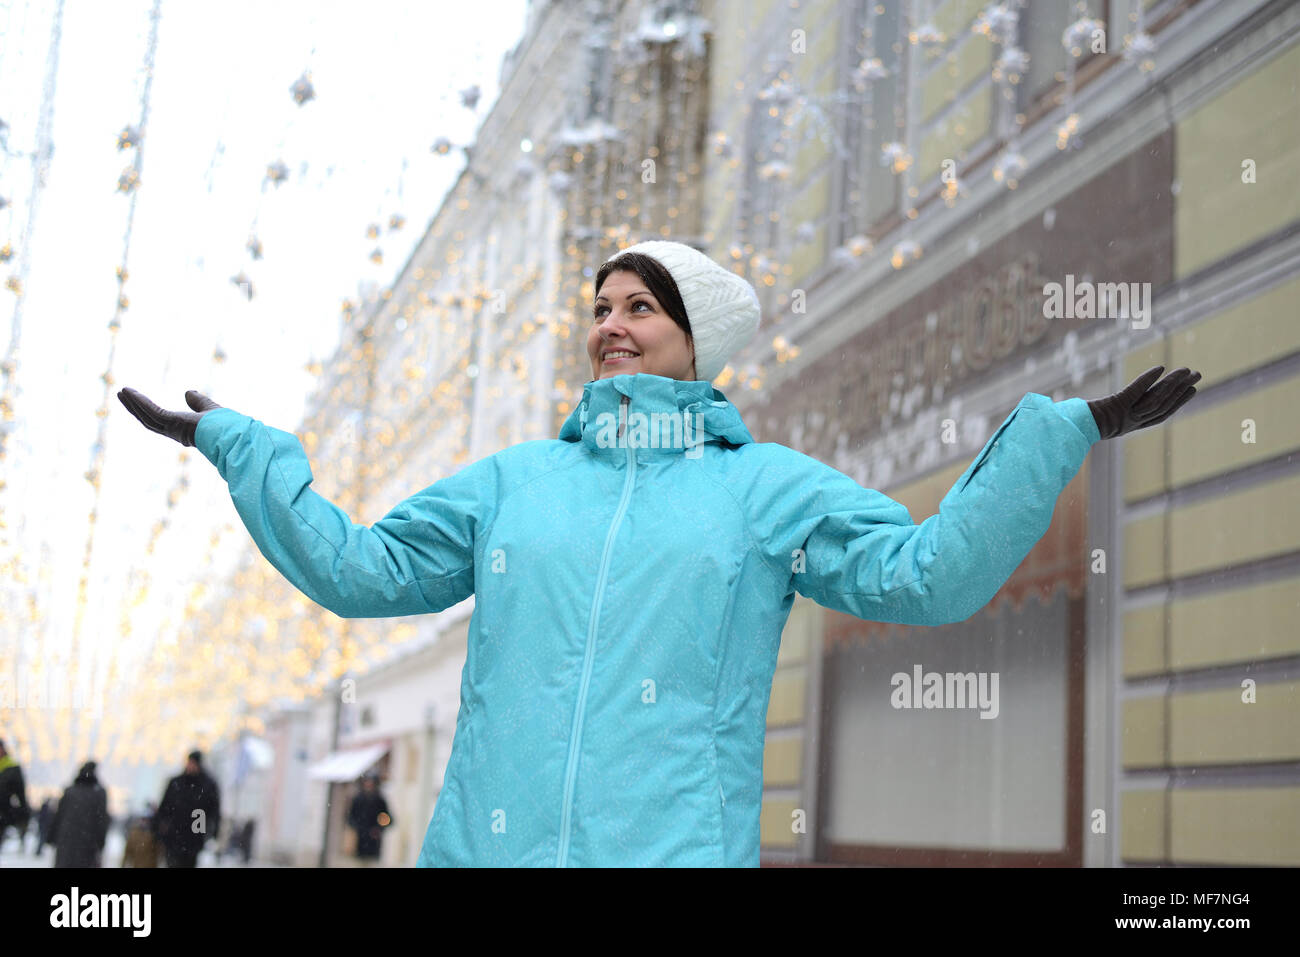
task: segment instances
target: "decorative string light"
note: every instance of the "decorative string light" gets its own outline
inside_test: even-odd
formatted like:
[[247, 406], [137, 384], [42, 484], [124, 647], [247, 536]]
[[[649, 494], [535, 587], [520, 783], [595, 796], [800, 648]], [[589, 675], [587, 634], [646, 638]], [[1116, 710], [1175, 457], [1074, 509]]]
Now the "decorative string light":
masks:
[[[134, 186], [129, 191], [129, 201], [120, 263], [115, 272], [118, 280], [118, 292], [115, 311], [110, 324], [110, 345], [105, 371], [100, 377], [103, 384], [101, 403], [95, 414], [98, 420], [96, 440], [92, 447], [91, 463], [84, 476], [94, 489], [78, 587], [69, 665], [69, 688], [79, 688], [82, 666], [80, 640], [88, 599], [89, 582], [101, 492], [101, 476], [107, 448], [106, 432], [110, 398], [115, 382], [113, 371], [120, 322], [127, 300], [123, 289], [129, 275], [128, 266], [137, 197]], [[150, 15], [150, 27], [144, 62], [144, 82], [139, 105], [139, 122], [134, 128], [140, 132], [134, 146], [135, 156], [130, 169], [135, 171], [137, 184], [139, 171], [143, 169], [144, 138], [147, 132], [159, 28], [161, 0], [155, 0]], [[79, 721], [80, 713], [74, 710], [72, 714], [72, 732], [63, 742], [65, 746], [60, 757], [70, 762], [87, 752], [91, 727]]]
[[[13, 431], [21, 390], [18, 376], [24, 302], [22, 291], [31, 266], [31, 248], [52, 153], [52, 128], [62, 34], [63, 0], [59, 0], [52, 17], [33, 150], [26, 156], [32, 163], [32, 179], [25, 206], [25, 221], [19, 240], [19, 260], [16, 272], [6, 277], [5, 287], [14, 293], [10, 339], [0, 366], [0, 579], [25, 588], [25, 608], [14, 613], [6, 604], [0, 606], [0, 626], [16, 625], [11, 632], [18, 637], [12, 646], [0, 642], [0, 668], [13, 675], [31, 674], [34, 681], [42, 674], [43, 662], [44, 623], [40, 615], [37, 597], [42, 586], [48, 583], [50, 569], [43, 546], [38, 574], [40, 581], [33, 583], [28, 569], [29, 553], [9, 542], [2, 497], [9, 486], [3, 477], [12, 473], [15, 463], [8, 461], [8, 440]], [[50, 731], [31, 709], [14, 709], [0, 702], [0, 724], [15, 728], [19, 716], [26, 733], [11, 744], [20, 761], [29, 762], [53, 753]], [[22, 156], [8, 147], [9, 124], [0, 119], [0, 142], [4, 147], [6, 174], [11, 159]], [[0, 262], [10, 262], [15, 251], [8, 238], [0, 248]], [[7, 207], [8, 230], [12, 228], [13, 205]], [[19, 592], [17, 587], [6, 591], [6, 601]]]

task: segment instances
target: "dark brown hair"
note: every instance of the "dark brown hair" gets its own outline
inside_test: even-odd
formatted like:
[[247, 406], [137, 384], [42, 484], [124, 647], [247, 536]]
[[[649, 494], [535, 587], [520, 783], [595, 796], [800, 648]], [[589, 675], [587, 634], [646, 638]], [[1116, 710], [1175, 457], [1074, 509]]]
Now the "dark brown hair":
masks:
[[636, 272], [670, 317], [684, 332], [690, 341], [692, 337], [689, 320], [678, 288], [669, 271], [659, 261], [640, 253], [623, 253], [602, 264], [597, 273], [593, 296], [598, 295], [605, 281], [613, 271], [619, 270]]

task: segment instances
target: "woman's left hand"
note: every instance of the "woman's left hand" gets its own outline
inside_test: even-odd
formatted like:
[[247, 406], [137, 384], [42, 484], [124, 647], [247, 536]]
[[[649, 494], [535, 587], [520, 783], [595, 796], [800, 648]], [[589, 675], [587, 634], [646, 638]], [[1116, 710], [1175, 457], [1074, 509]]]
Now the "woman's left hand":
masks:
[[1111, 438], [1161, 423], [1170, 417], [1196, 393], [1194, 386], [1201, 378], [1200, 373], [1184, 368], [1174, 370], [1157, 383], [1165, 367], [1157, 366], [1146, 371], [1118, 393], [1103, 398], [1087, 401], [1102, 439]]

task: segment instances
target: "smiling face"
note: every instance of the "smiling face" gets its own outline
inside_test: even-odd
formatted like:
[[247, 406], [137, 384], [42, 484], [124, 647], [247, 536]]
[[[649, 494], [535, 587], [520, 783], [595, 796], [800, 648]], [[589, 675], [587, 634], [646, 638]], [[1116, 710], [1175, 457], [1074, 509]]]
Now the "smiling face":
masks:
[[588, 335], [587, 348], [592, 365], [593, 380], [623, 374], [647, 373], [692, 382], [695, 378], [693, 347], [685, 332], [668, 314], [635, 271], [618, 269], [610, 273], [601, 287], [593, 305], [593, 323]]

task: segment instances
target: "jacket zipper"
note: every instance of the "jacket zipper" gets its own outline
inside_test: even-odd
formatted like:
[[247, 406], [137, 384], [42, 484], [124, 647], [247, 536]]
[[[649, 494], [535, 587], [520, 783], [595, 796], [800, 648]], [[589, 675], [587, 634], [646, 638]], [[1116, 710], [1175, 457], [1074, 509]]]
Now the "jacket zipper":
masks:
[[[596, 629], [603, 598], [612, 544], [627, 508], [635, 477], [635, 456], [631, 445], [627, 444], [627, 472], [620, 502], [608, 532], [599, 570], [596, 593], [589, 625], [585, 652], [583, 673], [580, 685], [576, 717], [571, 736], [567, 763], [560, 835], [555, 867], [566, 867], [570, 839], [573, 789], [576, 778], [578, 750], [580, 746], [586, 699], [593, 665]], [[621, 400], [619, 436], [623, 437], [630, 397], [624, 395]]]

